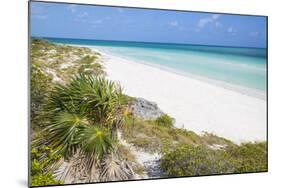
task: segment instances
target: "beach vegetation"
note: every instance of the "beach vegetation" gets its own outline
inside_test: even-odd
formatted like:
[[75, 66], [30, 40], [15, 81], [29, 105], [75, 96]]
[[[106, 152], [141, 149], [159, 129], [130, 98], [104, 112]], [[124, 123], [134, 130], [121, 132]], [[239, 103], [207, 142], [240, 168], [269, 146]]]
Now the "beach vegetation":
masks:
[[256, 142], [254, 143], [242, 143], [241, 145], [237, 146], [233, 146], [226, 148], [226, 150], [230, 155], [235, 167], [234, 173], [252, 172], [266, 172], [268, 168], [268, 164], [267, 162], [268, 160], [267, 155], [268, 157], [267, 148], [267, 143], [265, 142]]
[[[130, 163], [125, 160], [120, 160], [117, 147], [117, 130], [122, 122], [124, 107], [122, 90], [117, 84], [102, 77], [98, 77], [82, 74], [72, 77], [69, 83], [63, 84], [59, 83], [55, 85], [44, 106], [46, 111], [45, 120], [45, 126], [42, 132], [44, 139], [39, 142], [39, 146], [44, 146], [51, 147], [54, 154], [61, 155], [66, 161], [70, 161], [69, 173], [73, 174], [75, 158], [79, 156], [82, 164], [88, 164], [84, 172], [88, 176], [89, 180], [93, 181], [98, 179], [103, 181], [122, 178], [119, 180], [130, 178], [134, 173]], [[97, 177], [92, 177], [90, 172], [93, 168], [97, 169]]]
[[190, 176], [207, 175], [227, 173], [232, 173], [232, 166], [229, 160], [225, 160], [228, 154], [224, 150], [216, 151], [212, 150], [204, 147], [205, 146], [199, 145], [197, 146], [185, 144], [178, 144], [176, 148], [170, 151], [163, 153], [163, 157], [161, 159], [161, 167], [164, 169], [168, 176]]
[[152, 153], [155, 152], [161, 153], [161, 167], [167, 176], [173, 177], [180, 176], [191, 176], [217, 174], [252, 172], [259, 172], [267, 170], [267, 153], [266, 142], [248, 143], [243, 143], [238, 145], [224, 138], [206, 132], [200, 135], [188, 130], [173, 127], [161, 126], [152, 120], [143, 120], [130, 115], [126, 120], [125, 124], [122, 128], [122, 134], [124, 139], [136, 147]]
[[262, 172], [267, 170], [267, 160], [266, 143], [262, 142], [258, 143], [244, 143], [240, 145], [232, 145], [227, 147], [223, 149], [215, 150], [201, 145], [193, 146], [195, 145], [179, 144], [173, 149], [170, 148], [165, 150], [161, 159], [161, 166], [167, 175], [172, 177], [179, 176], [196, 176], [201, 175], [224, 174], [234, 173], [257, 172]]
[[48, 41], [37, 38], [31, 38], [31, 65], [35, 64], [40, 67], [41, 71], [46, 75], [54, 78], [58, 78], [62, 81], [68, 81], [72, 76], [80, 73], [92, 75], [99, 76], [105, 75], [104, 67], [99, 59], [100, 57], [100, 53], [92, 51], [91, 49], [82, 47], [75, 47], [67, 45], [57, 45], [52, 43]]
[[132, 115], [129, 115], [126, 119], [122, 128], [121, 127], [122, 134], [125, 140], [137, 147], [139, 147], [150, 152], [155, 151], [161, 152], [164, 145], [171, 147], [174, 147], [174, 143], [195, 144], [203, 144], [204, 142], [200, 136], [193, 132], [183, 129], [176, 128], [172, 126], [163, 126], [154, 120], [143, 120]]
[[168, 114], [164, 114], [162, 115], [155, 120], [155, 123], [160, 126], [171, 127], [173, 126], [173, 120]]
[[52, 78], [44, 73], [36, 63], [32, 64], [31, 64], [30, 85], [31, 85], [30, 89], [31, 99], [30, 113], [31, 119], [31, 125], [33, 129], [40, 127], [40, 118], [43, 113], [43, 104], [52, 88]]
[[[35, 186], [56, 185], [61, 184], [64, 182], [55, 179], [51, 171], [54, 166], [54, 165], [62, 156], [58, 154], [54, 154], [52, 148], [44, 145], [39, 146], [35, 144], [32, 145], [31, 156], [31, 186]], [[44, 156], [46, 157], [41, 157]]]

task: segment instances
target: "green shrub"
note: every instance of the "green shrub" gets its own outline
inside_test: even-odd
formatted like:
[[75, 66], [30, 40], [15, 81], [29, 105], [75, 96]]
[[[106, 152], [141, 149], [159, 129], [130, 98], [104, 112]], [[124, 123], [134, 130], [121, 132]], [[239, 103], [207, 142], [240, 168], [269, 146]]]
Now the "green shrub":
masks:
[[161, 166], [168, 176], [194, 176], [203, 175], [235, 173], [256, 172], [260, 172], [267, 171], [267, 154], [266, 143], [262, 142], [263, 143], [244, 143], [239, 146], [232, 144], [225, 149], [215, 150], [200, 145], [196, 146], [192, 145], [182, 144], [177, 145], [174, 149], [166, 148], [163, 152], [163, 156], [161, 159]]
[[33, 176], [31, 176], [31, 182], [32, 182], [31, 186], [41, 186], [58, 185], [63, 183], [60, 181], [58, 181], [54, 179], [52, 174], [50, 173], [48, 173], [44, 174], [41, 173], [37, 174]]
[[171, 127], [173, 126], [173, 120], [169, 115], [165, 114], [161, 115], [163, 116], [158, 117], [155, 121], [156, 124], [160, 126]]
[[61, 155], [55, 154], [53, 154], [53, 150], [49, 147], [43, 145], [39, 147], [35, 147], [33, 144], [31, 152], [31, 186], [35, 186], [56, 185], [61, 184], [64, 182], [55, 180], [51, 172], [51, 169], [48, 168], [53, 164], [59, 159], [61, 158]]
[[239, 146], [233, 146], [226, 149], [226, 151], [230, 154], [235, 167], [235, 173], [250, 172], [262, 172], [267, 171], [267, 146], [266, 142], [262, 142], [258, 143], [244, 143]]
[[227, 160], [224, 159], [229, 157], [224, 151], [217, 151], [211, 150], [202, 146], [195, 146], [184, 144], [180, 144], [173, 150], [167, 151], [163, 153], [163, 157], [161, 159], [161, 166], [167, 174], [169, 176], [189, 176], [208, 175], [212, 174], [231, 173], [232, 171], [232, 164]]
[[31, 82], [30, 80], [31, 87], [30, 85], [31, 92], [30, 90], [31, 98], [31, 122], [32, 128], [35, 128], [40, 127], [40, 115], [42, 115], [43, 111], [43, 103], [45, 102], [46, 98], [52, 87], [51, 78], [49, 77], [45, 74], [43, 72], [38, 65], [34, 63], [34, 64], [31, 65]]

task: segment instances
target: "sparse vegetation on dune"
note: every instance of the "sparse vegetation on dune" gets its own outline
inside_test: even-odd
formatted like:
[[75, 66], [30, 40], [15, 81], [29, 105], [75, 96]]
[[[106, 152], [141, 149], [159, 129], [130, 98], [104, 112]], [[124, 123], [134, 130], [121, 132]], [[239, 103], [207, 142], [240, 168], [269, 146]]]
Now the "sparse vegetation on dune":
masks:
[[88, 48], [82, 47], [76, 47], [65, 45], [57, 45], [41, 39], [35, 38], [31, 40], [31, 61], [32, 65], [35, 65], [39, 69], [47, 76], [54, 81], [66, 81], [70, 79], [74, 75], [79, 73], [95, 75], [100, 76], [105, 74], [104, 69], [99, 59], [101, 54], [94, 52]]
[[211, 149], [207, 147], [201, 146], [194, 146], [190, 145], [182, 144], [177, 145], [174, 149], [167, 149], [163, 154], [161, 161], [161, 167], [164, 169], [168, 176], [197, 176], [202, 175], [223, 174], [234, 173], [257, 172], [262, 172], [267, 171], [267, 150], [265, 141], [258, 143], [245, 143], [239, 146], [237, 145], [227, 146], [226, 148], [217, 150]]
[[[175, 144], [180, 143], [180, 144], [197, 145], [211, 146], [215, 144], [225, 146], [231, 145], [235, 145], [230, 141], [220, 137], [214, 136], [216, 135], [206, 133], [200, 136], [192, 131], [189, 131], [185, 129], [176, 128], [171, 125], [173, 119], [166, 114], [165, 114], [154, 120], [144, 120], [137, 118], [132, 115], [128, 116], [125, 120], [125, 126], [122, 127], [122, 131], [124, 139], [136, 146], [144, 149], [148, 151], [155, 151], [162, 152], [163, 146], [167, 146], [173, 148]], [[168, 119], [168, 121], [164, 120]]]
[[[157, 152], [162, 154], [161, 163], [161, 167], [165, 172], [167, 176], [175, 177], [178, 176], [192, 176], [216, 174], [234, 173], [253, 172], [267, 171], [267, 153], [266, 142], [252, 143], [242, 143], [241, 145], [237, 145], [232, 142], [231, 141], [213, 134], [205, 133], [203, 135], [199, 135], [194, 132], [169, 126], [160, 126], [158, 117], [156, 120], [144, 120], [131, 116], [126, 119], [126, 126], [123, 126], [122, 131], [124, 139], [135, 146], [150, 152]], [[168, 119], [173, 119], [165, 117]]]

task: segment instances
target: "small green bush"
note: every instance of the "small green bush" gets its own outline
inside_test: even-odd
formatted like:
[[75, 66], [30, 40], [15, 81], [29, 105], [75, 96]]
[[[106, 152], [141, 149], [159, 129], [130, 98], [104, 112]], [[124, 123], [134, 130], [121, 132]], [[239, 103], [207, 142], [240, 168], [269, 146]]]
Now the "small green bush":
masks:
[[171, 127], [173, 126], [173, 120], [169, 115], [165, 114], [161, 115], [163, 116], [158, 117], [155, 121], [156, 124], [160, 126]]
[[211, 150], [202, 146], [194, 146], [185, 144], [181, 144], [176, 147], [176, 149], [164, 152], [163, 156], [161, 159], [161, 166], [167, 174], [169, 176], [189, 176], [208, 175], [213, 174], [230, 173], [232, 170], [232, 164], [228, 161], [223, 159], [228, 158], [228, 154], [223, 151], [217, 151]]
[[31, 177], [32, 186], [41, 186], [58, 185], [63, 183], [54, 179], [52, 174], [50, 173], [43, 174], [41, 173], [39, 174], [37, 174]]
[[257, 172], [262, 172], [267, 171], [267, 155], [266, 142], [260, 143], [246, 143], [239, 145], [231, 145], [224, 149], [218, 150], [214, 150], [207, 147], [202, 146], [198, 145], [198, 146], [183, 144], [179, 144], [173, 149], [169, 149], [163, 150], [163, 156], [161, 159], [161, 166], [168, 176], [195, 176], [202, 175], [221, 174], [234, 173]]
[[266, 142], [262, 142], [258, 143], [244, 143], [239, 146], [228, 147], [226, 151], [230, 154], [235, 167], [235, 173], [252, 172], [262, 172], [267, 171], [267, 146]]
[[[61, 155], [55, 154], [53, 154], [53, 150], [49, 147], [46, 146], [36, 147], [33, 145], [31, 152], [31, 186], [36, 186], [55, 185], [62, 184], [63, 182], [55, 180], [52, 174], [48, 168], [50, 166], [60, 158], [61, 158]], [[46, 157], [41, 157], [44, 156]]]

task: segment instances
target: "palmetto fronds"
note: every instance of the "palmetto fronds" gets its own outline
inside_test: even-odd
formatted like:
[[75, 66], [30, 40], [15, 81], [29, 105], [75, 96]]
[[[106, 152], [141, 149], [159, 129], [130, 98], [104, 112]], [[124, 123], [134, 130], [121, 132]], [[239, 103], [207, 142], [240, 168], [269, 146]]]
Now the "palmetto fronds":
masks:
[[93, 155], [94, 156], [98, 159], [105, 154], [110, 153], [110, 152], [113, 148], [113, 144], [114, 142], [109, 135], [106, 130], [101, 128], [95, 127], [88, 127], [79, 132], [79, 138], [77, 139], [78, 143], [80, 143], [83, 150], [84, 151], [89, 155]]
[[103, 181], [114, 181], [127, 180], [134, 177], [134, 172], [130, 164], [126, 161], [122, 160], [122, 161], [116, 158], [116, 155], [110, 154], [112, 155], [109, 155], [103, 159], [101, 164], [102, 170], [100, 175], [100, 179]]
[[58, 153], [64, 157], [66, 165], [59, 179], [69, 183], [80, 182], [91, 182], [100, 180], [104, 181], [115, 180], [123, 180], [128, 179], [134, 175], [133, 171], [128, 162], [119, 160], [116, 153], [112, 154], [115, 149], [116, 134], [118, 126], [122, 123], [123, 111], [122, 101], [124, 97], [122, 93], [122, 89], [117, 84], [102, 77], [95, 77], [83, 74], [81, 74], [72, 78], [70, 82], [66, 84], [58, 84], [54, 89], [45, 107], [48, 112], [46, 117], [47, 121], [47, 126], [43, 131], [46, 136], [45, 145], [49, 145]]
[[72, 114], [65, 112], [61, 112], [52, 118], [50, 118], [50, 122], [49, 124], [44, 131], [48, 132], [47, 145], [50, 145], [53, 149], [54, 147], [57, 153], [63, 154], [67, 159], [72, 152], [79, 143], [77, 141], [77, 137], [82, 130], [89, 126], [87, 119], [85, 117], [74, 114]]
[[87, 75], [80, 74], [79, 76], [75, 76], [71, 81], [71, 82], [65, 85], [57, 85], [52, 95], [51, 95], [49, 104], [47, 106], [49, 110], [55, 113], [61, 111], [67, 111], [72, 113], [87, 114], [88, 118], [96, 123], [101, 124], [105, 126], [110, 126], [114, 120], [116, 114], [120, 109], [120, 105], [122, 101], [122, 90], [117, 84], [102, 77], [95, 77]]

